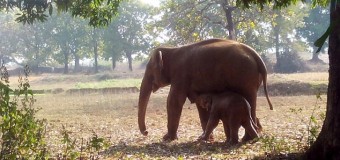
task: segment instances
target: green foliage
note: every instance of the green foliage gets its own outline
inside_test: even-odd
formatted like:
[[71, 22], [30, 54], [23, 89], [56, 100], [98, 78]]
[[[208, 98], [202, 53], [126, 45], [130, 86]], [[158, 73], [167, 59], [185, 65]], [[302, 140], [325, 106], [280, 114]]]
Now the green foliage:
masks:
[[[1, 138], [0, 143], [1, 150], [0, 151], [0, 159], [47, 159], [50, 155], [45, 139], [47, 122], [43, 118], [43, 120], [36, 119], [36, 114], [39, 110], [33, 107], [35, 100], [28, 80], [29, 70], [27, 65], [24, 72], [26, 77], [19, 77], [19, 82], [18, 89], [13, 90], [9, 86], [8, 73], [6, 67], [2, 66], [1, 68], [0, 95], [0, 134]], [[98, 136], [94, 131], [93, 135], [85, 145], [83, 143], [79, 146], [77, 139], [70, 136], [71, 132], [67, 131], [64, 125], [61, 132], [62, 137], [61, 141], [63, 144], [63, 151], [57, 157], [61, 159], [82, 159], [82, 155], [84, 154], [91, 159], [96, 159], [95, 155], [99, 156], [99, 151], [110, 146], [107, 140]]]
[[73, 138], [70, 136], [70, 132], [67, 130], [66, 129], [64, 125], [63, 124], [61, 134], [63, 138], [61, 140], [64, 145], [63, 153], [62, 154], [62, 158], [65, 159], [69, 158], [73, 160], [80, 156], [80, 153], [77, 151], [75, 150], [77, 149], [76, 142], [77, 139]]
[[[116, 62], [121, 60], [124, 56], [132, 64], [132, 55], [141, 55], [145, 54], [149, 52], [152, 39], [147, 33], [146, 29], [149, 21], [151, 21], [151, 17], [150, 13], [152, 9], [151, 7], [137, 1], [129, 1], [127, 2], [122, 2], [119, 11], [119, 15], [110, 23], [106, 29], [102, 30], [103, 31], [102, 35], [104, 47], [103, 50], [104, 52], [103, 57], [107, 60], [111, 59], [112, 63], [112, 69], [114, 69]], [[133, 66], [129, 66], [131, 70]]]
[[107, 80], [98, 82], [94, 82], [90, 83], [91, 82], [86, 83], [82, 83], [82, 82], [77, 83], [75, 87], [78, 88], [101, 88], [118, 87], [140, 87], [141, 79], [109, 79], [111, 80]]
[[[0, 119], [1, 135], [1, 146], [0, 159], [28, 159], [32, 158], [37, 159], [43, 159], [47, 157], [48, 153], [46, 149], [46, 145], [44, 140], [45, 132], [46, 120], [39, 120], [35, 118], [35, 114], [39, 111], [33, 107], [35, 100], [32, 93], [32, 90], [29, 89], [30, 87], [28, 79], [29, 70], [27, 66], [25, 69], [25, 77], [19, 77], [19, 82], [18, 89], [12, 90], [9, 86], [8, 75], [6, 67], [2, 66], [1, 68], [0, 97], [0, 113], [1, 121]], [[11, 92], [14, 94], [11, 100], [10, 96]]]
[[[306, 123], [307, 127], [307, 147], [310, 147], [315, 141], [319, 134], [321, 127], [321, 126], [320, 122], [324, 121], [325, 117], [325, 115], [326, 114], [322, 113], [318, 115], [315, 115], [315, 111], [321, 107], [319, 104], [321, 100], [322, 102], [321, 94], [319, 91], [316, 95], [316, 99], [315, 104], [313, 108], [312, 113], [307, 122], [303, 119], [304, 117], [301, 118], [301, 122], [305, 122]], [[290, 108], [291, 112], [296, 114], [297, 115], [301, 115], [303, 111], [303, 109], [302, 108], [296, 109]], [[300, 142], [301, 144], [303, 140], [301, 136]]]
[[62, 153], [58, 154], [58, 159], [73, 159], [71, 160], [87, 158], [92, 159], [98, 159], [99, 153], [102, 150], [106, 148], [110, 145], [108, 141], [106, 139], [99, 137], [93, 130], [93, 135], [86, 143], [82, 137], [80, 145], [77, 138], [71, 137], [71, 132], [67, 130], [65, 126], [63, 124], [63, 128], [61, 132], [62, 136], [63, 137], [61, 141], [62, 141], [64, 148]]
[[275, 155], [283, 153], [287, 153], [291, 151], [292, 149], [290, 144], [282, 138], [281, 139], [273, 136], [265, 135], [261, 137], [260, 136], [259, 141], [263, 144], [262, 148], [263, 146], [265, 153], [271, 155]]
[[53, 7], [56, 6], [58, 12], [70, 12], [73, 17], [80, 17], [85, 19], [89, 19], [89, 25], [96, 27], [108, 25], [108, 24], [118, 12], [119, 5], [123, 0], [57, 0], [53, 1], [45, 0], [38, 1], [24, 0], [18, 2], [16, 1], [12, 1], [0, 0], [0, 11], [3, 10], [18, 9], [20, 13], [17, 13], [17, 17], [16, 21], [25, 24], [32, 24], [36, 22], [45, 22], [48, 16], [52, 15], [53, 11]]
[[[163, 2], [162, 6], [159, 9], [159, 11], [155, 12], [156, 16], [161, 16], [161, 19], [153, 22], [152, 28], [151, 26], [152, 31], [159, 31], [156, 33], [166, 33], [169, 38], [169, 43], [177, 45], [190, 43], [205, 39], [209, 37], [221, 37], [219, 38], [227, 37], [226, 20], [225, 14], [222, 7], [222, 1], [204, 1], [200, 2], [195, 0], [191, 0], [183, 1], [178, 0], [172, 1], [173, 0], [168, 0]], [[233, 16], [235, 22], [237, 16]], [[165, 13], [160, 15], [158, 14], [164, 12]]]
[[[273, 8], [276, 9], [281, 9], [287, 7], [291, 5], [296, 4], [299, 2], [306, 2], [306, 0], [283, 0], [285, 1], [279, 0], [268, 0], [264, 1], [264, 0], [259, 1], [255, 0], [237, 0], [236, 3], [240, 6], [245, 7], [243, 8], [248, 8], [254, 5], [256, 5], [263, 9], [266, 6], [273, 4]], [[312, 0], [313, 5], [316, 6], [316, 5], [325, 6], [330, 3], [328, 2], [331, 0]]]
[[321, 128], [321, 124], [320, 126], [318, 119], [321, 121], [323, 121], [325, 118], [325, 114], [323, 113], [318, 115], [318, 118], [315, 114], [315, 110], [321, 107], [319, 104], [320, 100], [321, 102], [322, 100], [320, 93], [320, 92], [316, 95], [316, 99], [312, 114], [309, 119], [309, 122], [307, 130], [308, 130], [308, 138], [307, 142], [308, 146], [310, 146], [314, 143], [316, 139], [319, 134]]
[[[325, 30], [329, 25], [329, 9], [324, 8], [320, 7], [317, 7], [310, 10], [308, 16], [304, 17], [304, 26], [299, 28], [298, 28], [297, 32], [299, 36], [306, 38], [307, 42], [312, 48], [314, 43], [321, 35], [322, 37], [323, 43], [329, 37], [327, 36], [322, 36]], [[315, 46], [319, 47], [322, 46], [320, 39]], [[314, 53], [319, 48], [314, 48], [313, 51]], [[321, 48], [324, 50], [326, 47]]]
[[92, 155], [97, 152], [98, 156], [99, 155], [99, 151], [100, 151], [105, 148], [109, 147], [109, 142], [105, 139], [101, 137], [97, 137], [99, 136], [93, 131], [93, 136], [92, 136], [87, 144], [86, 149], [88, 153], [93, 153], [90, 155]]

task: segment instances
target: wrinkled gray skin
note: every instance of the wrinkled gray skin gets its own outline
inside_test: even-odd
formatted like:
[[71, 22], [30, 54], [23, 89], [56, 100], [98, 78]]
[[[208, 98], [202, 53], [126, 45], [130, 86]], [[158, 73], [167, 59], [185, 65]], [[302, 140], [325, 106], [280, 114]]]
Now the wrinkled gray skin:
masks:
[[238, 143], [238, 136], [239, 128], [242, 126], [249, 135], [250, 136], [250, 140], [258, 137], [258, 134], [256, 130], [257, 127], [250, 114], [250, 106], [246, 99], [240, 95], [236, 93], [230, 92], [222, 92], [224, 93], [212, 94], [203, 94], [199, 95], [196, 99], [196, 105], [203, 108], [208, 110], [210, 113], [209, 119], [206, 128], [204, 132], [199, 139], [209, 141], [209, 137], [212, 132], [217, 126], [220, 119], [223, 123], [225, 134], [227, 138], [226, 143], [229, 145], [233, 145]]
[[[267, 71], [265, 65], [259, 55], [253, 49], [246, 45], [235, 41], [218, 39], [211, 39], [196, 43], [179, 47], [170, 48], [160, 47], [154, 50], [147, 65], [141, 85], [138, 106], [138, 123], [140, 131], [144, 135], [148, 134], [145, 123], [146, 109], [151, 93], [157, 91], [159, 88], [171, 85], [169, 94], [167, 100], [167, 124], [168, 132], [162, 140], [171, 141], [177, 138], [177, 131], [183, 106], [188, 97], [191, 101], [195, 98], [189, 94], [197, 92], [198, 93], [220, 92], [229, 90], [237, 92], [247, 99], [250, 104], [252, 117], [256, 118], [256, 107], [257, 91], [263, 80], [264, 91], [271, 109], [272, 107], [267, 92]], [[202, 129], [204, 130], [208, 121], [209, 113], [203, 109], [197, 106]]]

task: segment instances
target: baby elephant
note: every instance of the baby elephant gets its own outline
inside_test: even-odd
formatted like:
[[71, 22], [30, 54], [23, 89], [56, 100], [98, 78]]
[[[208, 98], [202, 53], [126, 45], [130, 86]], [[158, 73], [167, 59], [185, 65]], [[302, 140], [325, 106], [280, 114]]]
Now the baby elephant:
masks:
[[240, 126], [244, 127], [247, 133], [249, 133], [251, 139], [257, 138], [258, 134], [255, 128], [257, 127], [251, 117], [250, 110], [250, 106], [248, 102], [245, 98], [238, 94], [233, 92], [225, 92], [217, 94], [202, 94], [197, 97], [195, 101], [198, 107], [202, 107], [207, 109], [210, 113], [209, 119], [206, 128], [204, 132], [201, 136], [200, 139], [204, 140], [208, 140], [209, 136], [212, 132], [217, 126], [220, 120], [222, 120], [224, 128], [225, 133], [227, 138], [226, 143], [229, 145], [233, 145], [238, 143], [238, 133]]

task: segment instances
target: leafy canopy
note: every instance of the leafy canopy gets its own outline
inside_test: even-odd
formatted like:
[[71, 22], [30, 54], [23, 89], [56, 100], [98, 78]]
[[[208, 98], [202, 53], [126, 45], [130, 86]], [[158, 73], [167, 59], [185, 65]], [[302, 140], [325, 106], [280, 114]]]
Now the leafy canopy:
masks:
[[63, 12], [70, 12], [73, 17], [81, 17], [89, 20], [89, 25], [96, 27], [108, 25], [111, 20], [118, 12], [118, 8], [122, 0], [0, 0], [0, 11], [5, 10], [7, 11], [14, 10], [19, 12], [16, 21], [23, 23], [31, 24], [37, 21], [43, 22], [46, 21], [48, 16], [53, 14], [54, 5], [57, 9], [58, 13]]
[[[278, 9], [280, 8], [284, 8], [290, 5], [295, 4], [300, 1], [302, 2], [306, 2], [306, 0], [237, 0], [237, 4], [246, 8], [248, 8], [253, 4], [257, 5], [261, 8], [268, 5], [269, 4], [274, 4], [274, 8]], [[331, 31], [333, 27], [332, 22], [326, 31], [314, 44], [319, 49], [315, 52], [317, 52], [321, 51], [323, 45], [331, 32]], [[312, 0], [312, 3], [314, 7], [318, 5], [324, 7], [331, 3], [340, 3], [340, 0]]]
[[[265, 6], [268, 6], [268, 4], [273, 4], [273, 7], [277, 9], [281, 8], [285, 8], [289, 6], [297, 3], [301, 1], [302, 2], [308, 2], [305, 0], [236, 0], [237, 4], [242, 6], [246, 8], [248, 8], [252, 5], [257, 5], [262, 8]], [[327, 6], [330, 2], [330, 0], [311, 0], [314, 7], [318, 5], [323, 6]]]

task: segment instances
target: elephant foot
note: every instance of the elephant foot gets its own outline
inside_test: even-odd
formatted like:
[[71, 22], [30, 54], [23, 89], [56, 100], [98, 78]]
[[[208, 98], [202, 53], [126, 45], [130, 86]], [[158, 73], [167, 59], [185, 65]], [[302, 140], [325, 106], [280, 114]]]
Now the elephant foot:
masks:
[[198, 137], [198, 140], [212, 142], [214, 142], [214, 138], [213, 134], [211, 134], [208, 136], [207, 136], [203, 133], [202, 135]]
[[259, 118], [256, 118], [256, 130], [258, 133], [262, 132], [263, 128], [261, 124], [260, 123]]
[[178, 139], [177, 134], [173, 135], [171, 135], [167, 133], [167, 134], [163, 136], [163, 141], [171, 142], [172, 141]]
[[252, 137], [247, 133], [246, 132], [243, 138], [242, 137], [242, 142], [246, 142], [254, 139], [256, 137]]
[[210, 134], [208, 140], [210, 142], [214, 142], [214, 138], [213, 134]]
[[230, 147], [235, 145], [239, 143], [238, 141], [233, 141], [231, 140], [227, 141], [229, 140], [225, 141], [227, 147]]

